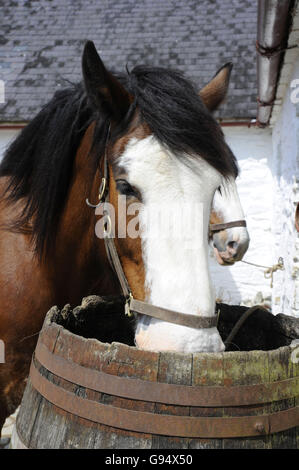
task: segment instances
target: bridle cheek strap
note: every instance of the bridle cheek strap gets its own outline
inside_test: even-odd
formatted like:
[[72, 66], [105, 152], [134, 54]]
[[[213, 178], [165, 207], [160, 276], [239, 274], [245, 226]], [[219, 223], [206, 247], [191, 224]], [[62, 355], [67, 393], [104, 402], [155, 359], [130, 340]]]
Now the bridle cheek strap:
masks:
[[187, 327], [200, 329], [203, 328], [211, 328], [217, 326], [217, 319], [216, 315], [207, 317], [181, 313], [176, 311], [160, 307], [135, 299], [132, 294], [121, 264], [115, 245], [114, 239], [108, 236], [104, 236], [104, 241], [108, 258], [112, 267], [116, 274], [120, 283], [123, 293], [126, 299], [125, 309], [125, 313], [129, 316], [135, 313], [149, 316], [153, 318], [167, 322], [176, 324]]

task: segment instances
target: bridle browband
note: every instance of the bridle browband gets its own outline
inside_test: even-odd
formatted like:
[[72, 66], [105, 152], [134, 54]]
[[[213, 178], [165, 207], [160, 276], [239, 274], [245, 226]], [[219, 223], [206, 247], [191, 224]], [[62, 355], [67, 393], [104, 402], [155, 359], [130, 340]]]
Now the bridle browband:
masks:
[[[103, 214], [106, 218], [106, 223], [107, 227], [104, 231], [104, 242], [108, 259], [113, 270], [117, 275], [125, 300], [125, 312], [129, 317], [135, 314], [139, 314], [144, 315], [164, 321], [192, 328], [211, 328], [217, 326], [217, 316], [200, 316], [183, 313], [156, 306], [134, 298], [126, 277], [122, 267], [120, 259], [114, 242], [114, 238], [112, 234], [111, 219], [105, 204], [109, 202], [109, 169], [107, 155], [107, 144], [110, 133], [110, 126], [109, 128], [105, 147], [104, 162], [104, 172], [99, 191], [99, 200], [98, 204], [91, 204], [87, 198], [86, 203], [89, 207], [96, 208], [104, 203], [104, 209]], [[242, 226], [246, 227], [246, 220], [241, 220], [220, 224], [210, 224], [210, 234], [229, 228], [238, 226]]]

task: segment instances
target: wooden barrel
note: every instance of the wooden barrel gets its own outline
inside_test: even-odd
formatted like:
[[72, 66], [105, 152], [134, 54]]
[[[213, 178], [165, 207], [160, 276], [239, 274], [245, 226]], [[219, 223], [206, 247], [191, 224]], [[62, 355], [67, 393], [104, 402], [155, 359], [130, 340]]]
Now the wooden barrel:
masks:
[[181, 354], [177, 353], [144, 351], [119, 343], [108, 344], [76, 335], [54, 322], [55, 314], [52, 308], [46, 317], [32, 361], [30, 374], [18, 416], [13, 441], [14, 447], [31, 448], [176, 449], [220, 448], [297, 448], [299, 425], [298, 401], [299, 389], [299, 366], [295, 349], [289, 346], [270, 351]]

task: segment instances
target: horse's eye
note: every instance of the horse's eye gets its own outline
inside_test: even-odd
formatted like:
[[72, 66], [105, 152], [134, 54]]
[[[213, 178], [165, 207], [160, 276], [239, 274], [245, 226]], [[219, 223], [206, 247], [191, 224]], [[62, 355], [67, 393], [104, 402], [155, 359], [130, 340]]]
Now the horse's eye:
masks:
[[219, 191], [220, 195], [222, 195], [221, 186], [220, 186], [216, 189]]
[[139, 192], [129, 184], [126, 180], [120, 179], [121, 180], [116, 180], [116, 186], [119, 193], [125, 195], [129, 197], [134, 197], [139, 198]]

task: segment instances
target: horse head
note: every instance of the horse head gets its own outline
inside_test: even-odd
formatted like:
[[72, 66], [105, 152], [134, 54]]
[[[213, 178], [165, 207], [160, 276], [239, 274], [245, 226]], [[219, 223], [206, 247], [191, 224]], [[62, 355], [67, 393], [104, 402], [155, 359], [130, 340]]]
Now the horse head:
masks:
[[[187, 315], [210, 318], [215, 316], [215, 299], [208, 268], [209, 225], [212, 205], [218, 223], [243, 218], [235, 183], [238, 170], [235, 158], [225, 141], [221, 128], [211, 113], [223, 99], [226, 93], [231, 66], [223, 67], [199, 95], [192, 84], [179, 73], [167, 69], [142, 66], [134, 69], [125, 77], [117, 77], [106, 69], [92, 42], [88, 42], [85, 47], [82, 63], [85, 88], [99, 121], [109, 123], [106, 128], [105, 162], [102, 169], [109, 192], [109, 210], [106, 202], [106, 217], [109, 212], [109, 233], [113, 232], [116, 257], [121, 262], [118, 271], [124, 271], [118, 277], [124, 278], [132, 297], [153, 306]], [[140, 309], [136, 319], [136, 346], [150, 350], [173, 350], [186, 352], [203, 351], [224, 351], [224, 346], [215, 324], [209, 327], [194, 328], [140, 314]], [[218, 231], [213, 234], [213, 241], [218, 260], [223, 263], [239, 259], [247, 249], [248, 239], [247, 229], [243, 226]], [[103, 233], [107, 231], [107, 219], [102, 225]], [[154, 219], [159, 221], [152, 230]], [[165, 233], [165, 220], [169, 230]]]

